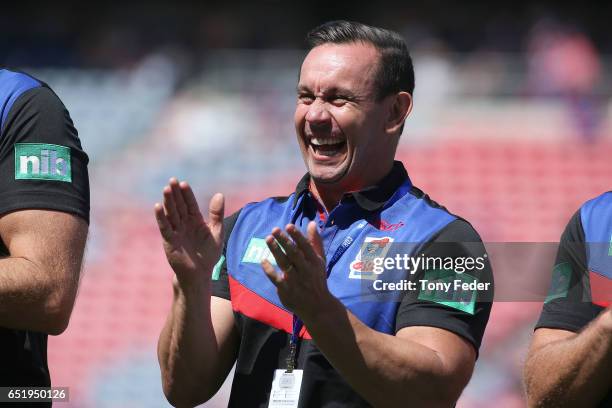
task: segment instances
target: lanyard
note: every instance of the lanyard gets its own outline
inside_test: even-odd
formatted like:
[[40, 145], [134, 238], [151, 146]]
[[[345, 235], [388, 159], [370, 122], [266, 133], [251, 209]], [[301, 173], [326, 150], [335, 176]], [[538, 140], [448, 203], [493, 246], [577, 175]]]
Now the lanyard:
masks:
[[[362, 221], [344, 240], [340, 246], [336, 251], [330, 260], [326, 268], [326, 279], [328, 278], [334, 265], [338, 262], [341, 257], [355, 240], [363, 228], [367, 225], [367, 221]], [[292, 372], [296, 364], [296, 350], [299, 339], [299, 333], [303, 326], [303, 321], [297, 315], [293, 314], [292, 335], [291, 334], [289, 355], [286, 360], [287, 364], [287, 372]], [[409, 192], [413, 185], [408, 177], [392, 196], [384, 206], [388, 206], [392, 204]], [[306, 194], [303, 194], [295, 204], [291, 214], [291, 223], [296, 224], [299, 210]]]
[[[326, 269], [326, 279], [329, 278], [332, 269], [342, 256], [354, 242], [360, 232], [367, 223], [368, 222], [362, 221], [344, 240], [340, 246], [336, 251], [328, 263]], [[296, 354], [297, 344], [299, 340], [299, 334], [303, 326], [303, 321], [295, 314], [293, 314], [293, 318], [292, 333], [290, 343], [289, 355], [286, 360], [287, 364], [287, 372], [292, 372], [296, 365]]]

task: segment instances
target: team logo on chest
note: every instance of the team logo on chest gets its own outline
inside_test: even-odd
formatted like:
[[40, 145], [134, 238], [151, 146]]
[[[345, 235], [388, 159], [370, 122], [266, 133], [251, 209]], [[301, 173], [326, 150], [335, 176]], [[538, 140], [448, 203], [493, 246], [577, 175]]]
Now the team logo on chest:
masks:
[[364, 279], [375, 280], [378, 275], [374, 273], [374, 259], [379, 258], [384, 258], [390, 249], [393, 238], [389, 237], [366, 237], [360, 251], [354, 261], [350, 265], [349, 279]]

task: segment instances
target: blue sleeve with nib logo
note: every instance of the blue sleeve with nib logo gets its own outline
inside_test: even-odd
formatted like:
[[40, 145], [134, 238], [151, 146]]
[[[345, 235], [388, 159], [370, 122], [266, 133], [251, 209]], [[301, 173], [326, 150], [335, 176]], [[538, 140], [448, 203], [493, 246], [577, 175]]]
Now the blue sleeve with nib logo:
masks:
[[89, 221], [89, 185], [87, 168], [88, 158], [81, 145], [77, 131], [66, 108], [57, 95], [44, 83], [27, 74], [6, 69], [0, 69], [0, 192], [0, 214], [21, 209], [47, 209], [71, 213]]

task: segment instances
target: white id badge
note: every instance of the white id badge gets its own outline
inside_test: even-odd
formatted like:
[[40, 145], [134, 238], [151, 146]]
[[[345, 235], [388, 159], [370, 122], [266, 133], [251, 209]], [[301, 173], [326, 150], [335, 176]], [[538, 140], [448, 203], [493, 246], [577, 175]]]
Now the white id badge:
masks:
[[290, 374], [284, 369], [277, 369], [274, 374], [268, 408], [297, 408], [298, 404], [303, 372], [301, 369], [294, 369]]

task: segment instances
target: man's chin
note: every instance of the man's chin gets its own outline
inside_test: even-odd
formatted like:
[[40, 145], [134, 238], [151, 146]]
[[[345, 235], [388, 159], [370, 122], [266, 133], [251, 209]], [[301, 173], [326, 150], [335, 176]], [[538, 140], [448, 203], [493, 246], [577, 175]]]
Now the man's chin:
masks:
[[312, 180], [317, 183], [326, 184], [333, 184], [341, 181], [345, 176], [348, 170], [348, 166], [344, 165], [332, 167], [328, 166], [312, 165], [312, 163], [309, 167], [309, 173]]

